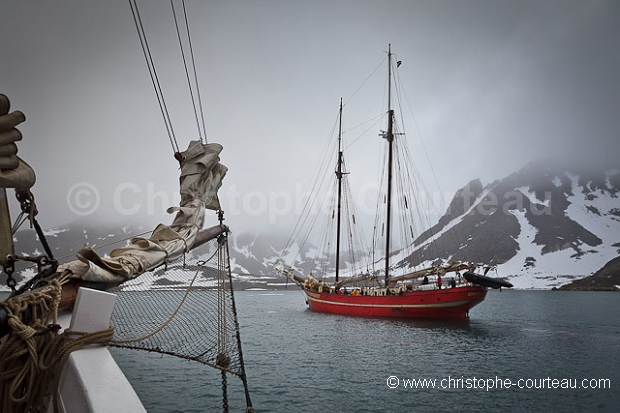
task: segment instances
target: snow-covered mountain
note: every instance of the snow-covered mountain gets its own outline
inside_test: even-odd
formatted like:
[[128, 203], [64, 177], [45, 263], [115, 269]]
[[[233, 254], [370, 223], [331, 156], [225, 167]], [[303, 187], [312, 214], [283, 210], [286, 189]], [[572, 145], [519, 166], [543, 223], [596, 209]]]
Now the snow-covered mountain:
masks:
[[[435, 226], [423, 233], [414, 241], [414, 252], [396, 254], [392, 261], [398, 267], [415, 267], [415, 264], [426, 265], [442, 260], [448, 261], [459, 260], [493, 264], [497, 266], [497, 276], [508, 278], [517, 288], [552, 288], [589, 276], [603, 267], [607, 262], [620, 255], [620, 168], [596, 172], [556, 166], [539, 162], [530, 164], [514, 174], [485, 186], [478, 180], [473, 180], [456, 193], [445, 214]], [[263, 275], [274, 274], [270, 267], [279, 257], [292, 256], [301, 257], [291, 264], [301, 271], [310, 271], [304, 258], [316, 254], [311, 245], [301, 252], [292, 250], [279, 252], [269, 242], [262, 242], [259, 235], [250, 236], [246, 234], [234, 242], [231, 252], [239, 271], [249, 274]]]
[[620, 253], [620, 169], [599, 172], [571, 170], [542, 163], [532, 163], [516, 173], [483, 188], [479, 181], [473, 181], [457, 193], [447, 212], [437, 225], [415, 240], [419, 247], [413, 256], [406, 257], [409, 262], [429, 259], [427, 242], [433, 238], [437, 250], [444, 252], [441, 258], [451, 260], [470, 260], [476, 262], [486, 262], [497, 265], [497, 273], [509, 279], [518, 288], [551, 288], [594, 273]]
[[[435, 226], [418, 236], [414, 243], [414, 248], [396, 254], [391, 261], [395, 266], [408, 268], [443, 261], [460, 260], [494, 264], [497, 268], [497, 276], [508, 278], [517, 288], [553, 288], [592, 275], [620, 254], [620, 169], [595, 172], [555, 166], [543, 163], [533, 163], [507, 177], [485, 186], [478, 180], [473, 180], [456, 193], [445, 213]], [[230, 239], [231, 265], [236, 279], [246, 287], [251, 285], [272, 288], [286, 282], [273, 272], [273, 264], [280, 258], [303, 272], [312, 271], [308, 257], [316, 256], [315, 247], [307, 243], [301, 252], [297, 243], [289, 250], [281, 251], [281, 237], [270, 233], [256, 234], [237, 232], [233, 229]], [[85, 244], [96, 247], [103, 247], [103, 252], [119, 245], [112, 243], [134, 236], [148, 236], [149, 228], [128, 227], [114, 228], [81, 223], [74, 223], [67, 226], [46, 231], [46, 235], [56, 257], [74, 259], [76, 251]], [[16, 234], [16, 253], [37, 255], [43, 250], [33, 231], [27, 230]], [[330, 261], [330, 257], [321, 257], [325, 261]]]

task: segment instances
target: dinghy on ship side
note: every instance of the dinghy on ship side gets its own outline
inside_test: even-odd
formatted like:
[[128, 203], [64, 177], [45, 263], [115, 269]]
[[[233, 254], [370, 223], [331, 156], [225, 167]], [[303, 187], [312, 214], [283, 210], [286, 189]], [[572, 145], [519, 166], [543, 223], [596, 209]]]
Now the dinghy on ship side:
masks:
[[495, 289], [500, 289], [503, 287], [511, 288], [514, 285], [509, 282], [501, 279], [493, 278], [467, 271], [463, 275], [464, 278], [471, 283]]

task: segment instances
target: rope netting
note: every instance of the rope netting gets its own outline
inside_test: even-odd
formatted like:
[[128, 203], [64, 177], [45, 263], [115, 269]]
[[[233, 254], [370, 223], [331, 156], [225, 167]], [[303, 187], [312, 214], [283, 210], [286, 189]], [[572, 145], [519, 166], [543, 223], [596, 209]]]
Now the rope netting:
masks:
[[[230, 373], [239, 377], [243, 383], [248, 410], [252, 411], [244, 368], [228, 253], [227, 236], [223, 235], [187, 253], [185, 257], [146, 273], [109, 291], [118, 295], [111, 322], [115, 330], [110, 346], [144, 350], [170, 355], [198, 362], [222, 371], [223, 386], [226, 381], [225, 373]], [[223, 387], [225, 400], [227, 395]]]

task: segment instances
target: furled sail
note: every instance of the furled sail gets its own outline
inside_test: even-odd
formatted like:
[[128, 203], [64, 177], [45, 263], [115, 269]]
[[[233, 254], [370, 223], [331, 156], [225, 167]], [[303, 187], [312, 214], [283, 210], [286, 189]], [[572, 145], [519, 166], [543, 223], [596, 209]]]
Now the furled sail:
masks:
[[227, 171], [226, 167], [220, 163], [219, 155], [223, 148], [217, 143], [204, 144], [199, 141], [191, 141], [187, 150], [179, 154], [181, 165], [180, 187], [181, 201], [179, 206], [168, 208], [168, 213], [177, 212], [171, 226], [159, 224], [148, 239], [137, 237], [132, 239], [130, 245], [110, 251], [109, 257], [103, 257], [87, 246], [77, 252], [78, 260], [57, 267], [59, 273], [66, 271], [70, 272], [71, 278], [94, 282], [101, 282], [111, 285], [116, 285], [157, 267], [180, 256], [190, 250], [195, 241], [197, 233], [203, 226], [205, 209], [219, 209], [219, 202], [217, 192]]
[[426, 276], [437, 275], [442, 276], [450, 272], [458, 272], [463, 270], [474, 269], [477, 267], [471, 264], [458, 262], [454, 262], [444, 265], [435, 265], [431, 267], [424, 268], [398, 276], [390, 277], [390, 285], [392, 286], [396, 285], [397, 282], [419, 278]]

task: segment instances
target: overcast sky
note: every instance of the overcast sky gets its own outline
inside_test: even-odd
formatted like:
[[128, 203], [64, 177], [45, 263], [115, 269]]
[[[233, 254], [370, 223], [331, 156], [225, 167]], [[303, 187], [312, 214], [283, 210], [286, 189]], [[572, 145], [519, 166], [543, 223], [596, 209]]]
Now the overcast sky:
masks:
[[[299, 196], [309, 189], [311, 176], [334, 125], [341, 96], [347, 102], [384, 57], [389, 42], [402, 65], [398, 68], [416, 123], [407, 124], [413, 153], [431, 157], [440, 193], [449, 195], [472, 179], [480, 178], [484, 185], [508, 175], [534, 159], [554, 156], [585, 164], [620, 165], [620, 2], [615, 0], [457, 1], [377, 1], [186, 1], [207, 127], [207, 141], [223, 144], [222, 161], [230, 170], [220, 193], [228, 224], [237, 232], [268, 227], [288, 232], [291, 221], [283, 216], [300, 208]], [[77, 219], [103, 216], [120, 221], [172, 222], [162, 211], [178, 201], [178, 171], [143, 56], [128, 1], [21, 1], [5, 1], [0, 8], [0, 92], [10, 96], [12, 107], [27, 114], [19, 155], [36, 169], [39, 178], [33, 190], [40, 210], [39, 221], [48, 228]], [[138, 5], [179, 144], [182, 148], [197, 135], [169, 1], [142, 1]], [[432, 170], [421, 162], [419, 170], [434, 185]], [[369, 167], [349, 160], [351, 172]], [[365, 142], [360, 148], [372, 153], [378, 149]]]

